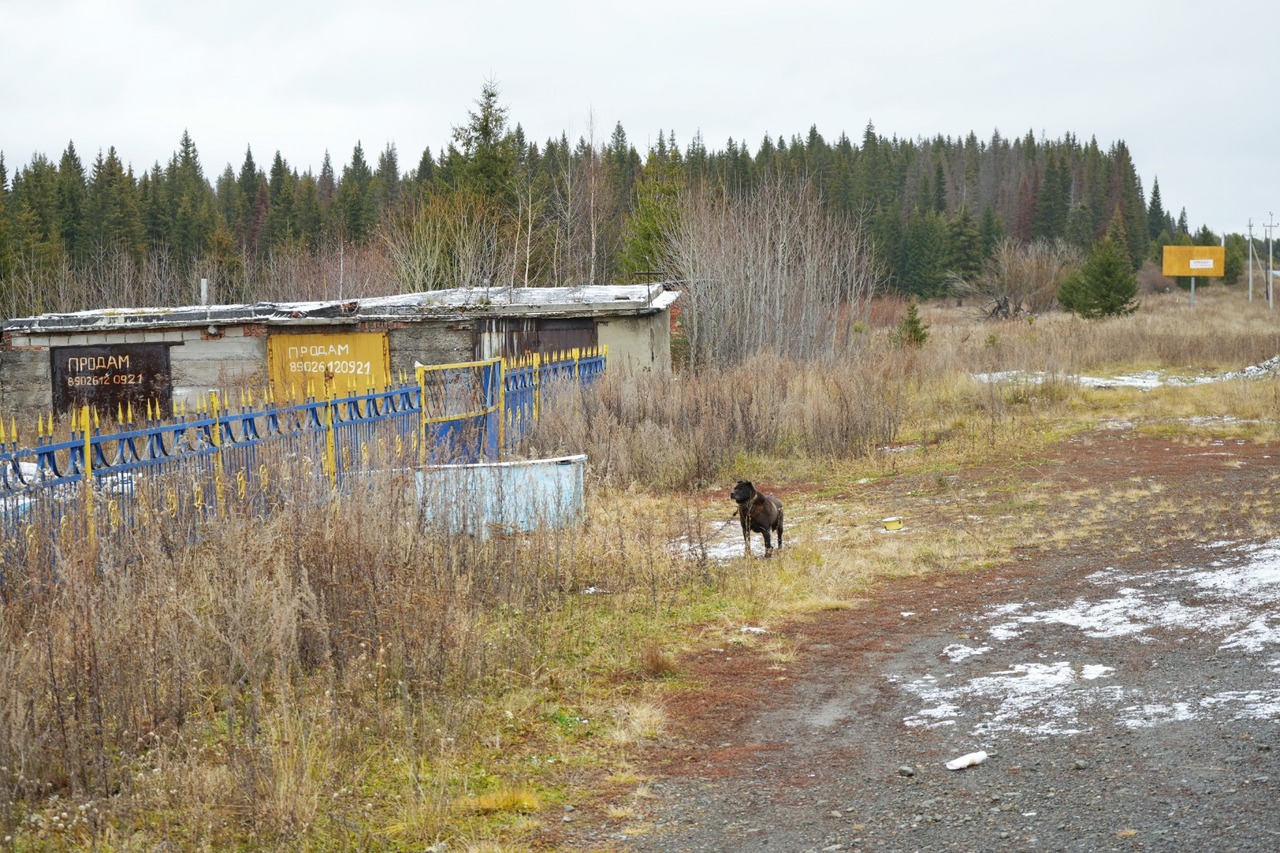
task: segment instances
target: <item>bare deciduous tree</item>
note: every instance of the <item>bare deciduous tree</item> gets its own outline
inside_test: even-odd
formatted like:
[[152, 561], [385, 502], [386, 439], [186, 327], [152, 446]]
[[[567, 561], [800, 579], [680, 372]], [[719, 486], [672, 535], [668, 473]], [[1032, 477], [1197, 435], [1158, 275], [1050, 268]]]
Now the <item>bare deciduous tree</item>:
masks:
[[1080, 252], [1062, 241], [1038, 240], [1026, 245], [1006, 238], [986, 261], [977, 276], [971, 279], [954, 277], [949, 281], [951, 292], [960, 299], [971, 299], [977, 310], [990, 317], [1007, 317], [1025, 313], [1041, 313], [1053, 307], [1060, 284], [1081, 264]]
[[431, 290], [447, 288], [482, 286], [501, 282], [500, 270], [510, 272], [511, 264], [502, 262], [510, 253], [503, 248], [510, 242], [505, 227], [493, 206], [478, 196], [462, 191], [431, 195], [422, 205], [409, 209], [403, 216], [389, 221], [381, 231], [399, 287], [408, 290]]
[[689, 339], [691, 363], [696, 366], [738, 363], [759, 352], [768, 351], [799, 359], [830, 358], [851, 345], [855, 320], [865, 317], [871, 295], [880, 281], [880, 270], [872, 256], [863, 223], [829, 214], [815, 189], [806, 181], [778, 176], [741, 195], [705, 185], [689, 190], [665, 240], [665, 267], [683, 279], [686, 299], [682, 316]]

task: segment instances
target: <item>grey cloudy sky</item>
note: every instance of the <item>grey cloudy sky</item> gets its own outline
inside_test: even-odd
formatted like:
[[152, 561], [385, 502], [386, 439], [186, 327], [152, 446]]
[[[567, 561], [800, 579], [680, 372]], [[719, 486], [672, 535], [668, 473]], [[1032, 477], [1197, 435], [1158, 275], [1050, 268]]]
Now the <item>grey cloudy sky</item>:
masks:
[[618, 121], [642, 155], [659, 132], [673, 131], [682, 148], [699, 131], [707, 148], [722, 149], [730, 136], [756, 150], [764, 135], [792, 137], [814, 126], [831, 142], [844, 131], [857, 143], [869, 121], [885, 137], [1040, 135], [1127, 142], [1148, 195], [1157, 177], [1166, 209], [1186, 209], [1191, 226], [1243, 233], [1252, 217], [1255, 234], [1280, 204], [1276, 170], [1279, 4], [1273, 0], [1105, 0], [832, 0], [605, 3], [474, 0], [229, 0], [202, 4], [157, 0], [0, 0], [0, 147], [10, 174], [39, 153], [56, 160], [72, 141], [86, 166], [111, 145], [137, 173], [170, 159], [185, 129], [191, 133], [207, 176], [214, 179], [229, 162], [238, 171], [248, 146], [263, 169], [278, 151], [295, 169], [317, 171], [327, 149], [338, 171], [360, 141], [370, 162], [391, 142], [405, 171], [416, 165], [425, 146], [437, 154], [471, 110], [486, 79], [496, 81], [510, 116], [536, 142], [564, 133], [606, 140]]

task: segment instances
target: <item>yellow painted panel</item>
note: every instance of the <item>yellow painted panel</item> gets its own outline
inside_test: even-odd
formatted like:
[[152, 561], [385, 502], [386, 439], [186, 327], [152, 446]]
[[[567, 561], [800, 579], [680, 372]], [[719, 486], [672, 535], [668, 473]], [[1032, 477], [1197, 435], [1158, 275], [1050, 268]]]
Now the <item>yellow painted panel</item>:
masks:
[[1225, 249], [1220, 246], [1183, 246], [1165, 245], [1163, 252], [1162, 273], [1167, 276], [1222, 277], [1225, 271]]
[[327, 396], [327, 381], [331, 382], [334, 393], [338, 395], [386, 390], [390, 386], [389, 351], [386, 333], [360, 333], [273, 334], [268, 337], [268, 366], [273, 392], [278, 400], [296, 399], [311, 394], [317, 397]]

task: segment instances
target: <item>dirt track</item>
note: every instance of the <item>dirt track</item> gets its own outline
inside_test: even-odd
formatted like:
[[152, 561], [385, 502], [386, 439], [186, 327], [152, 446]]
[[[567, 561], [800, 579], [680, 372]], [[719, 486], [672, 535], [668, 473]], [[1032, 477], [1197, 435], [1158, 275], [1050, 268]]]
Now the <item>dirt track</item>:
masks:
[[[885, 585], [861, 608], [815, 615], [782, 628], [800, 650], [796, 660], [782, 669], [748, 650], [705, 650], [683, 665], [705, 688], [671, 704], [673, 737], [647, 752], [646, 768], [655, 777], [647, 831], [634, 835], [584, 814], [570, 842], [576, 848], [649, 850], [1280, 850], [1280, 603], [1280, 554], [1265, 545], [1278, 526], [1265, 510], [1274, 504], [1279, 449], [1230, 441], [1198, 447], [1105, 430], [1063, 446], [1051, 473], [1062, 490], [1141, 482], [1145, 494], [1187, 495], [1185, 514], [1148, 514], [1140, 497], [1114, 519], [1114, 532], [1059, 549], [1029, 549], [1008, 566], [975, 574], [948, 574]], [[979, 750], [989, 753], [985, 762], [957, 772], [945, 769], [946, 761]], [[1198, 511], [1193, 496], [1206, 490], [1229, 497], [1210, 512]]]

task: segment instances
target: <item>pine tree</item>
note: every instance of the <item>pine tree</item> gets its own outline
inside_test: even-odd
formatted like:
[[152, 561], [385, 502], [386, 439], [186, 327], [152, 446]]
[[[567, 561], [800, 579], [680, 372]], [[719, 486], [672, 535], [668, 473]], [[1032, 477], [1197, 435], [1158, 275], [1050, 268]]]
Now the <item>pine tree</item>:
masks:
[[296, 188], [295, 213], [298, 235], [308, 248], [314, 251], [320, 244], [324, 227], [324, 219], [319, 197], [318, 180], [308, 171], [300, 179]]
[[457, 148], [451, 147], [449, 161], [455, 188], [466, 189], [505, 206], [509, 203], [517, 156], [512, 136], [507, 129], [507, 109], [498, 104], [499, 91], [494, 81], [486, 81], [475, 111], [470, 112], [468, 124], [453, 129], [453, 141]]
[[893, 336], [894, 340], [899, 346], [916, 348], [920, 348], [926, 343], [929, 336], [929, 326], [923, 322], [919, 315], [918, 303], [913, 298], [908, 304], [906, 312], [899, 322]]
[[974, 278], [980, 271], [983, 259], [981, 239], [976, 225], [966, 207], [962, 207], [954, 218], [949, 221], [947, 230], [948, 244], [948, 271], [967, 280]]
[[402, 190], [398, 162], [398, 155], [394, 144], [389, 143], [380, 155], [374, 181], [375, 207], [380, 216], [396, 210], [401, 200]]
[[436, 164], [429, 146], [424, 149], [417, 168], [413, 173], [412, 178], [420, 194], [430, 188], [435, 179]]
[[104, 158], [100, 153], [94, 164], [88, 189], [86, 225], [86, 236], [88, 251], [101, 255], [112, 249], [120, 249], [136, 264], [141, 262], [145, 253], [144, 229], [139, 211], [137, 189], [131, 173], [125, 171], [113, 146]]
[[941, 156], [936, 160], [935, 169], [935, 173], [933, 185], [934, 196], [933, 205], [933, 210], [940, 215], [945, 215], [947, 208], [947, 188], [945, 175]]
[[354, 244], [361, 244], [373, 233], [376, 222], [376, 211], [372, 192], [373, 174], [365, 159], [362, 146], [358, 140], [353, 151], [351, 163], [344, 169], [341, 182], [338, 188], [336, 202], [339, 222], [345, 239]]
[[934, 296], [942, 290], [947, 260], [947, 242], [946, 223], [934, 212], [917, 210], [910, 218], [902, 248], [900, 268], [900, 288], [904, 293], [920, 296]]
[[662, 274], [665, 260], [665, 239], [678, 220], [679, 210], [678, 197], [685, 180], [679, 169], [671, 162], [663, 162], [655, 152], [651, 152], [648, 163], [636, 187], [634, 205], [625, 225], [623, 246], [618, 260], [620, 272], [635, 280], [643, 275]]
[[290, 170], [282, 155], [277, 151], [274, 157], [267, 186], [268, 196], [268, 208], [264, 231], [264, 244], [269, 249], [278, 248], [293, 240], [296, 236], [294, 217], [294, 202], [296, 177]]
[[992, 205], [988, 204], [984, 207], [979, 229], [979, 235], [982, 255], [984, 259], [991, 256], [995, 249], [1005, 237], [1004, 229], [996, 212]]
[[1093, 212], [1084, 204], [1077, 204], [1072, 208], [1067, 220], [1064, 237], [1066, 242], [1083, 250], [1089, 249], [1094, 241], [1094, 236], [1096, 228], [1093, 218]]
[[80, 266], [89, 258], [88, 246], [84, 230], [87, 187], [84, 168], [73, 143], [69, 143], [59, 164], [57, 195], [60, 237], [64, 250], [74, 265]]
[[161, 177], [164, 184], [165, 219], [163, 223], [167, 231], [168, 244], [178, 264], [188, 266], [194, 263], [209, 246], [217, 223], [212, 191], [204, 178], [195, 144], [188, 132], [184, 130], [179, 149], [170, 161], [168, 168]]
[[1069, 216], [1071, 188], [1071, 173], [1068, 165], [1059, 163], [1057, 156], [1049, 160], [1036, 196], [1032, 230], [1032, 238], [1055, 239], [1065, 235]]
[[1137, 279], [1127, 248], [1122, 236], [1113, 229], [1093, 248], [1081, 269], [1064, 282], [1058, 293], [1058, 302], [1066, 309], [1086, 319], [1124, 315], [1136, 310]]
[[1153, 187], [1147, 213], [1148, 233], [1151, 240], [1155, 242], [1166, 225], [1167, 215], [1163, 206], [1157, 177], [1153, 179]]
[[259, 235], [251, 232], [250, 225], [253, 218], [253, 208], [258, 195], [258, 189], [263, 177], [254, 160], [250, 147], [247, 147], [244, 159], [237, 180], [237, 190], [238, 210], [229, 223], [241, 241], [243, 245], [254, 247], [252, 251], [256, 251]]
[[10, 304], [5, 288], [14, 267], [14, 225], [12, 221], [12, 203], [8, 185], [8, 175], [3, 154], [0, 152], [0, 313]]

